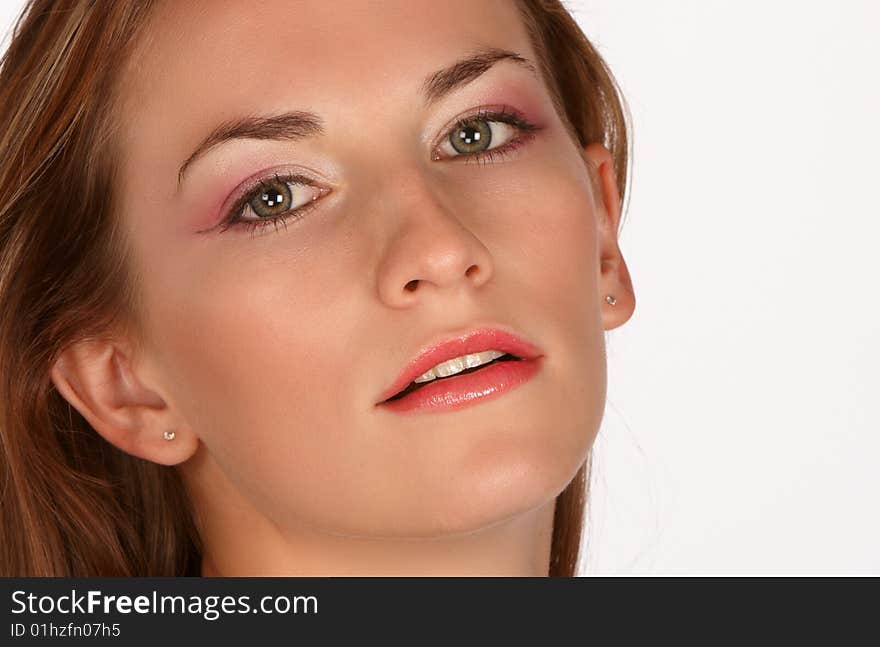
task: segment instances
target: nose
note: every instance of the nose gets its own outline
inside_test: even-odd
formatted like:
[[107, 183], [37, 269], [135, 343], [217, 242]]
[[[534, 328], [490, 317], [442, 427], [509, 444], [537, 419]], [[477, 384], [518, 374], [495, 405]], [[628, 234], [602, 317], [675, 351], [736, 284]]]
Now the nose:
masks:
[[[403, 177], [395, 175], [394, 187], [386, 186], [387, 191], [395, 195], [392, 199], [382, 200], [386, 211], [381, 217], [395, 223], [378, 270], [378, 289], [381, 299], [390, 307], [406, 307], [420, 301], [435, 298], [442, 292], [452, 293], [469, 289], [474, 290], [489, 281], [493, 273], [493, 262], [489, 250], [467, 225], [467, 215], [477, 222], [481, 214], [468, 211], [454, 199], [436, 187], [432, 187], [424, 173], [417, 169], [409, 169]], [[448, 194], [455, 196], [453, 188]]]

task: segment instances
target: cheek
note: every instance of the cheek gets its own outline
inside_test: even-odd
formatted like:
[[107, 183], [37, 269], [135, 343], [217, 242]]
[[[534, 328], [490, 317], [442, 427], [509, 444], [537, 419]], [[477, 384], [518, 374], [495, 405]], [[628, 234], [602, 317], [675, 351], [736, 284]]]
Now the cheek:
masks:
[[201, 262], [192, 264], [212, 268], [195, 273], [175, 272], [177, 280], [153, 274], [150, 326], [161, 343], [156, 350], [162, 358], [163, 371], [177, 404], [221, 469], [242, 489], [268, 509], [283, 500], [308, 508], [309, 501], [336, 494], [333, 479], [328, 477], [337, 469], [346, 431], [351, 435], [353, 393], [345, 365], [350, 340], [360, 339], [351, 328], [362, 319], [363, 295], [349, 292], [357, 287], [345, 274], [331, 269], [307, 269], [314, 266], [292, 256], [278, 233], [251, 242], [245, 233], [242, 246], [259, 245], [261, 249], [226, 255], [224, 264]]
[[499, 213], [498, 223], [483, 233], [491, 252], [495, 244], [500, 251], [493, 255], [497, 275], [507, 293], [528, 295], [530, 311], [546, 314], [549, 321], [579, 321], [583, 325], [596, 328], [598, 313], [595, 299], [598, 283], [596, 216], [589, 178], [578, 154], [560, 153], [556, 156], [542, 156], [535, 163], [517, 170], [516, 176], [502, 178], [493, 186], [483, 211]]

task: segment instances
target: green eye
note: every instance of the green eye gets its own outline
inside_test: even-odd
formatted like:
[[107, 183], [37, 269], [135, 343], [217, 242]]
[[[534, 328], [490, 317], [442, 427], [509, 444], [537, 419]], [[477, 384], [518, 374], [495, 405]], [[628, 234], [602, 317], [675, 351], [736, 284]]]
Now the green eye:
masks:
[[474, 119], [459, 125], [449, 134], [449, 141], [455, 151], [461, 154], [471, 154], [482, 151], [487, 149], [491, 142], [492, 138], [492, 132], [486, 120], [482, 119]]
[[[529, 141], [543, 127], [529, 122], [520, 112], [505, 108], [500, 110], [484, 109], [458, 120], [441, 141], [441, 148], [445, 149], [446, 158], [451, 159], [460, 158], [464, 162], [473, 162], [484, 163], [488, 160], [501, 159]], [[442, 156], [435, 154], [432, 159], [441, 161]]]
[[261, 182], [262, 191], [258, 189], [248, 203], [255, 214], [261, 217], [270, 218], [277, 216], [290, 209], [292, 202], [292, 194], [287, 182], [277, 180], [273, 178], [267, 181]]
[[314, 207], [319, 198], [330, 192], [329, 188], [320, 186], [312, 179], [300, 173], [286, 173], [282, 175], [274, 174], [263, 178], [251, 185], [252, 188], [243, 190], [234, 204], [227, 212], [220, 226], [221, 232], [233, 227], [242, 227], [253, 232], [264, 226], [285, 224], [289, 220], [296, 220]]

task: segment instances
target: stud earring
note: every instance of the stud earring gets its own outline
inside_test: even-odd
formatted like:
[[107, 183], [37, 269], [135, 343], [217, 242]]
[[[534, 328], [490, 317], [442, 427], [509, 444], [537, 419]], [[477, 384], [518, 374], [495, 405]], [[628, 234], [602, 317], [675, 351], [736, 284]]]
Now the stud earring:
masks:
[[174, 439], [176, 435], [174, 431], [167, 431], [163, 432], [163, 438], [168, 441], [170, 441]]
[[616, 298], [612, 295], [606, 295], [605, 299], [608, 304], [612, 305], [612, 306], [616, 304]]

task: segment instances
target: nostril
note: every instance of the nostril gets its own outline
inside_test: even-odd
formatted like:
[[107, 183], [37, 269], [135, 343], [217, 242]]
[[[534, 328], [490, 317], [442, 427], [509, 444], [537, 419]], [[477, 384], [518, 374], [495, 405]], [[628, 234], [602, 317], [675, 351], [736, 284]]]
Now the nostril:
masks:
[[415, 290], [419, 280], [412, 280], [406, 284], [405, 289], [409, 291], [411, 291]]

